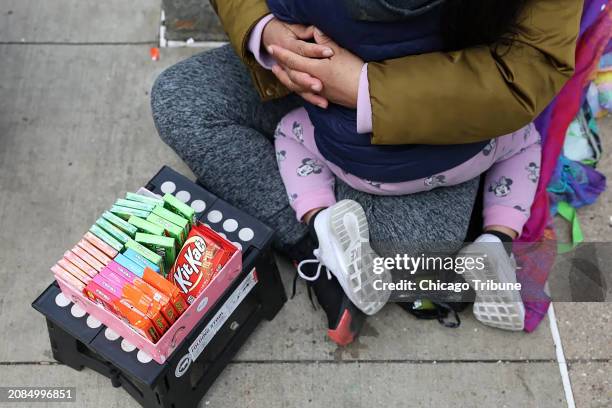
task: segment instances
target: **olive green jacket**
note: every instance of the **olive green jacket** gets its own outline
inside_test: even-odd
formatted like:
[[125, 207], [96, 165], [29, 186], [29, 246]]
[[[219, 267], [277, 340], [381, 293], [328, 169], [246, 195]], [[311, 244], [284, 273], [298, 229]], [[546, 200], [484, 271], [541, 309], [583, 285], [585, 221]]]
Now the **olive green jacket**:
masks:
[[[474, 47], [455, 52], [416, 55], [367, 64], [373, 122], [372, 144], [451, 144], [481, 141], [512, 132], [532, 121], [550, 102], [574, 72], [575, 60], [575, 45], [578, 34], [583, 2], [579, 0], [529, 0], [516, 30], [515, 41], [511, 48], [495, 45]], [[249, 34], [256, 23], [269, 12], [265, 0], [211, 0], [236, 52], [251, 70], [254, 82], [264, 100], [285, 96], [289, 92], [274, 76], [272, 72], [260, 67], [248, 49]]]

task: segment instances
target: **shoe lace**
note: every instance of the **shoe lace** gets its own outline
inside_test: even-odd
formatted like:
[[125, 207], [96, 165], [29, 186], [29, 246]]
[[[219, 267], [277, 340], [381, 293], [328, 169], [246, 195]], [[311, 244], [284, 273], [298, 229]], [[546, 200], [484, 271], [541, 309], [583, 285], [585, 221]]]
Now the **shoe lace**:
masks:
[[[296, 265], [296, 273], [293, 282], [291, 299], [293, 299], [296, 293], [297, 280], [300, 277], [308, 282], [313, 282], [317, 280], [320, 276], [322, 268], [326, 266], [320, 261], [320, 253], [318, 249], [317, 249], [312, 252], [315, 256], [315, 259], [310, 259], [304, 260], [300, 262]], [[314, 276], [309, 276], [303, 272], [302, 267], [308, 264], [318, 264], [316, 272]], [[312, 295], [312, 285], [308, 283], [307, 287], [307, 291], [309, 299], [314, 309], [317, 310], [317, 308], [314, 302]], [[332, 279], [331, 272], [326, 268], [328, 281]]]
[[[321, 270], [325, 265], [321, 262], [320, 257], [320, 253], [318, 249], [313, 252], [316, 259], [310, 259], [304, 260], [299, 263], [297, 267], [297, 272], [300, 277], [305, 280], [311, 282], [316, 281], [320, 276]], [[308, 264], [318, 264], [317, 270], [315, 275], [311, 277], [302, 271], [302, 267]], [[326, 267], [328, 281], [332, 279], [331, 272]]]

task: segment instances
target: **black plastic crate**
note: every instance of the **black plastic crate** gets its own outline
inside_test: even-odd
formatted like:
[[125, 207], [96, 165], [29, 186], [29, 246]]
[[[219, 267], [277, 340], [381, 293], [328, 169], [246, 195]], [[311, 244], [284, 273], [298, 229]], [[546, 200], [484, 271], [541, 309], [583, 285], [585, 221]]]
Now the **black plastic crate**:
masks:
[[196, 407], [210, 386], [251, 334], [262, 319], [272, 320], [287, 299], [273, 255], [271, 246], [273, 231], [262, 223], [228, 204], [168, 167], [163, 167], [145, 187], [157, 193], [169, 192], [181, 196], [184, 201], [200, 210], [197, 217], [243, 249], [243, 267], [241, 272], [211, 309], [173, 353], [164, 364], [159, 364], [77, 307], [64, 297], [56, 283], [49, 286], [33, 303], [33, 307], [46, 317], [52, 351], [55, 359], [77, 370], [88, 367], [109, 378], [115, 387], [121, 386], [144, 407]]

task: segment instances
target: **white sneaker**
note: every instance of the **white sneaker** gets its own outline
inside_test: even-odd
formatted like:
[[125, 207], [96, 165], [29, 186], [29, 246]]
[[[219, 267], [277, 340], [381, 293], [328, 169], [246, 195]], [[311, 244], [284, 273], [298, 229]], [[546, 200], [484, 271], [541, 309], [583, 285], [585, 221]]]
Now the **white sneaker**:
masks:
[[[478, 280], [482, 282], [487, 281], [499, 283], [516, 283], [516, 263], [513, 256], [508, 256], [500, 239], [492, 234], [483, 234], [473, 243], [461, 250], [458, 256], [463, 257], [485, 256], [485, 265], [483, 269], [471, 268], [464, 271], [465, 281], [475, 288], [474, 281]], [[473, 310], [475, 318], [486, 325], [506, 330], [517, 331], [524, 330], [525, 310], [519, 291], [515, 290], [477, 290]]]
[[[376, 255], [369, 243], [369, 229], [364, 210], [358, 203], [352, 200], [343, 200], [317, 214], [314, 224], [320, 247], [313, 252], [317, 259], [303, 261], [298, 268], [298, 272], [302, 278], [311, 281], [318, 279], [320, 272], [321, 266], [325, 266], [329, 272], [334, 274], [348, 297], [355, 305], [366, 314], [372, 315], [379, 311], [386, 303], [390, 295], [390, 291], [375, 290], [373, 285], [374, 281], [391, 282], [391, 274], [386, 270], [380, 275], [373, 273], [373, 260]], [[301, 264], [318, 261], [320, 265], [314, 277], [305, 276], [300, 269]]]

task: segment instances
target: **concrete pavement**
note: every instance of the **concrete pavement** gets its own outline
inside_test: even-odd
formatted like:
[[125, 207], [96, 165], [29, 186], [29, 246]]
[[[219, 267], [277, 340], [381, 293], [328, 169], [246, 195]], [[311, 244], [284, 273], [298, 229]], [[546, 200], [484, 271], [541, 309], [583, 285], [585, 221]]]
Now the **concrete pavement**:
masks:
[[[165, 67], [200, 50], [188, 49], [164, 49], [159, 63], [149, 60], [149, 47], [156, 45], [160, 0], [117, 1], [65, 0], [46, 2], [9, 0], [0, 3], [0, 139], [0, 291], [0, 386], [57, 385], [77, 387], [78, 407], [125, 407], [136, 406], [126, 392], [111, 387], [109, 381], [90, 371], [77, 372], [52, 361], [44, 320], [29, 304], [51, 281], [50, 266], [75, 242], [103, 209], [107, 208], [114, 198], [143, 184], [164, 163], [191, 177], [189, 170], [156, 136], [149, 109], [149, 92], [153, 79]], [[558, 407], [567, 404], [548, 320], [534, 334], [508, 333], [486, 328], [465, 312], [462, 326], [456, 330], [444, 329], [435, 322], [417, 321], [392, 304], [369, 321], [360, 340], [343, 350], [326, 340], [323, 312], [313, 312], [302, 284], [296, 297], [288, 303], [274, 321], [262, 324], [202, 402], [208, 407], [238, 406], [259, 407], [314, 406], [507, 406]], [[579, 407], [612, 406], [610, 304], [557, 304], [557, 321], [569, 364], [573, 394]], [[598, 204], [582, 212], [586, 238], [592, 240], [609, 240], [612, 195], [606, 192]], [[612, 175], [612, 153], [607, 150], [601, 166], [605, 174]], [[287, 287], [294, 274], [288, 264], [279, 259]], [[604, 139], [612, 134], [612, 121], [604, 121]]]

